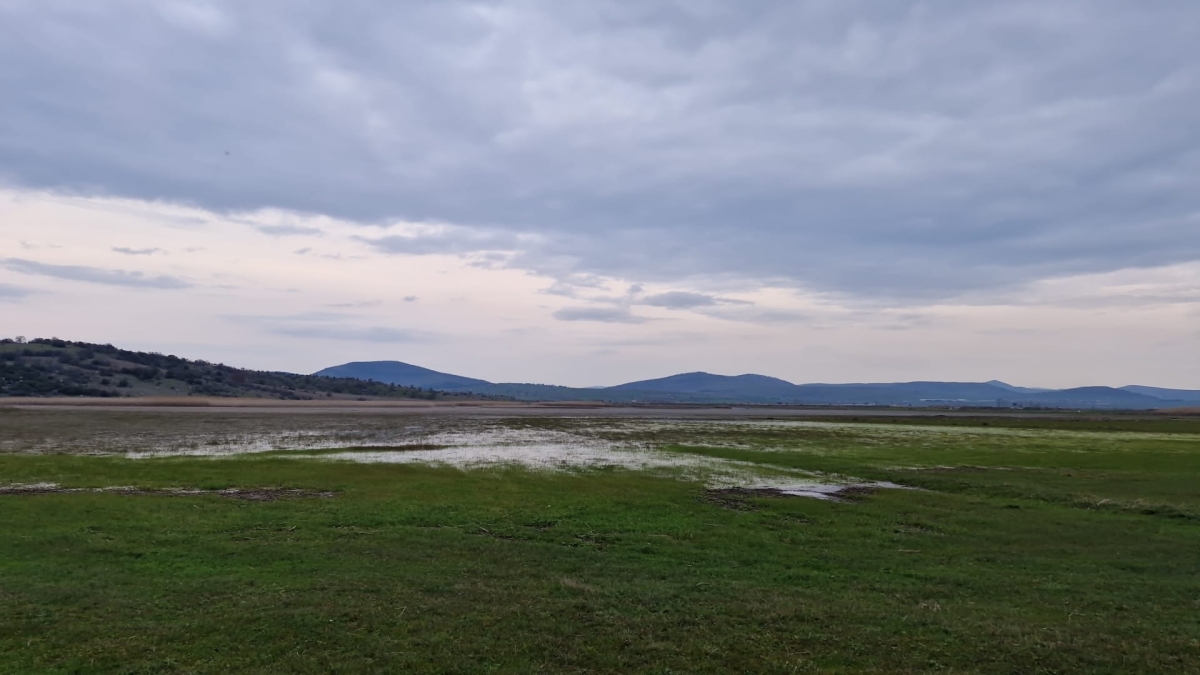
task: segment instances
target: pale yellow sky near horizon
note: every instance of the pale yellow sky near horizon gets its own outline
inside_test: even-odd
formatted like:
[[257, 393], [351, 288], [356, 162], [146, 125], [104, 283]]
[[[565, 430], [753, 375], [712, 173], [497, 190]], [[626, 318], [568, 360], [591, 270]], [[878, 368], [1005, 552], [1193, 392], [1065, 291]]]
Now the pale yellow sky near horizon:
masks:
[[[561, 294], [557, 280], [514, 267], [506, 252], [415, 255], [383, 254], [361, 238], [435, 231], [442, 225], [400, 223], [384, 228], [274, 210], [232, 215], [165, 203], [9, 189], [0, 192], [0, 334], [104, 342], [251, 368], [307, 372], [349, 361], [394, 360], [492, 381], [521, 381], [580, 386], [608, 385], [698, 370], [724, 374], [761, 373], [799, 383], [927, 380], [982, 381], [994, 378], [1025, 386], [1144, 385], [1200, 389], [1200, 263], [1048, 279], [1007, 291], [903, 306], [762, 284], [751, 279], [690, 279], [666, 286], [637, 279], [589, 278]], [[676, 310], [645, 303], [665, 293], [696, 293], [719, 299], [715, 304]], [[593, 310], [608, 320], [585, 320]]]

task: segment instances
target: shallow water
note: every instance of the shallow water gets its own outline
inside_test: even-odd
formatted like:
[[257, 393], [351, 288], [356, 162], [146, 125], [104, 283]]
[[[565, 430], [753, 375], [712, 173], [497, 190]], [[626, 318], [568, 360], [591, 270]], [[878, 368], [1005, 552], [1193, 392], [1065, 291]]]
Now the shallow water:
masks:
[[[783, 473], [794, 479], [808, 474], [782, 469], [777, 471], [754, 464], [707, 458], [665, 451], [643, 442], [616, 442], [563, 431], [488, 424], [465, 430], [452, 430], [408, 437], [405, 442], [388, 447], [375, 445], [369, 449], [333, 452], [307, 457], [327, 461], [349, 461], [363, 463], [414, 463], [454, 467], [465, 470], [501, 466], [516, 466], [533, 470], [570, 471], [615, 468], [666, 473], [689, 479], [710, 479], [721, 484], [737, 484], [767, 474]], [[307, 456], [282, 454], [289, 458], [302, 458]]]
[[889, 489], [917, 489], [887, 481], [871, 481], [867, 482], [860, 481], [849, 483], [808, 483], [793, 485], [770, 485], [764, 486], [775, 489], [784, 494], [827, 500], [837, 500], [841, 493], [848, 488]]
[[[650, 431], [672, 430], [691, 436], [711, 428], [690, 423], [589, 420], [568, 425], [571, 431], [541, 428], [509, 421], [466, 419], [449, 423], [445, 420], [355, 432], [351, 430], [300, 430], [203, 437], [160, 442], [155, 447], [130, 450], [120, 454], [132, 459], [179, 457], [232, 457], [274, 452], [281, 458], [368, 463], [424, 464], [469, 470], [510, 466], [539, 471], [579, 472], [618, 468], [702, 483], [710, 487], [776, 488], [789, 495], [831, 499], [848, 485], [865, 485], [851, 478], [832, 477], [798, 470], [668, 451], [659, 444], [636, 440], [613, 440], [614, 435], [640, 436]], [[319, 450], [331, 450], [320, 454], [299, 454]]]
[[727, 486], [759, 484], [771, 478], [777, 483], [792, 483], [814, 476], [810, 473], [743, 462], [703, 457], [648, 448], [605, 447], [595, 444], [568, 445], [531, 443], [516, 445], [467, 445], [447, 447], [443, 449], [351, 451], [320, 455], [320, 459], [328, 461], [349, 461], [365, 463], [412, 463], [454, 467], [464, 470], [509, 466], [541, 471], [574, 472], [614, 468], [641, 471], [683, 479], [701, 481], [713, 486]]
[[767, 429], [796, 429], [798, 433], [785, 439], [792, 449], [808, 448], [813, 441], [803, 430], [842, 435], [856, 443], [886, 442], [900, 435], [929, 437], [943, 428], [780, 420], [607, 419], [592, 417], [562, 417], [541, 420], [470, 417], [448, 418], [443, 416], [394, 419], [373, 417], [324, 419], [301, 417], [239, 418], [235, 420], [194, 418], [157, 425], [134, 419], [106, 429], [81, 428], [75, 436], [27, 438], [16, 452], [59, 452], [115, 455], [140, 460], [176, 457], [232, 458], [272, 453], [281, 458], [323, 461], [424, 464], [469, 470], [509, 466], [539, 471], [583, 472], [616, 468], [697, 482], [716, 488], [735, 487], [773, 489], [798, 496], [831, 499], [848, 486], [886, 488], [899, 486], [862, 482], [852, 477], [830, 476], [800, 470], [671, 451], [670, 445], [771, 449], [742, 442]]

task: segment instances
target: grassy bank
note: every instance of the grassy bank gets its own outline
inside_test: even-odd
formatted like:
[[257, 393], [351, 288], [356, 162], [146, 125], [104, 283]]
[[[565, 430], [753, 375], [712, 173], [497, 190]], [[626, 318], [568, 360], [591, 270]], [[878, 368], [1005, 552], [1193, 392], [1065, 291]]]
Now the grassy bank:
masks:
[[677, 452], [893, 480], [922, 490], [883, 490], [849, 502], [711, 494], [702, 485], [620, 468], [569, 474], [502, 468], [469, 471], [414, 465], [369, 465], [271, 457], [130, 459], [66, 454], [0, 454], [0, 484], [50, 482], [76, 487], [300, 488], [337, 495], [252, 501], [226, 496], [98, 493], [0, 495], [0, 672], [333, 672], [425, 671], [480, 672], [791, 672], [1180, 673], [1200, 671], [1200, 504], [1193, 488], [1200, 473], [1200, 449], [1189, 434], [1025, 430], [1029, 435], [882, 432], [838, 426], [723, 435], [702, 427], [667, 438]]

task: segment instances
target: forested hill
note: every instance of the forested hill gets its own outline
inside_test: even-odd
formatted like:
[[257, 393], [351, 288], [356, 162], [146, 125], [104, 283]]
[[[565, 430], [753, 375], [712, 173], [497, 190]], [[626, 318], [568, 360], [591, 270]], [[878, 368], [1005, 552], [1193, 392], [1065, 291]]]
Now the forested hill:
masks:
[[418, 399], [469, 398], [472, 394], [439, 392], [428, 389], [345, 378], [247, 370], [169, 355], [123, 350], [113, 346], [51, 339], [20, 340], [0, 338], [0, 396], [81, 396], [96, 397], [177, 396], [253, 397], [275, 399]]

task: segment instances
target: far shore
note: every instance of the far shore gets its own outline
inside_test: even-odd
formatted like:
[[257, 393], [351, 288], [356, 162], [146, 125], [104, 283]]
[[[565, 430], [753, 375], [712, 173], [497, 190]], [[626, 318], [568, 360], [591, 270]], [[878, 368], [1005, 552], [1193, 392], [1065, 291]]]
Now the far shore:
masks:
[[611, 403], [587, 401], [526, 402], [481, 400], [437, 401], [402, 399], [351, 400], [343, 399], [287, 400], [256, 398], [178, 397], [79, 398], [73, 397], [2, 397], [0, 408], [27, 410], [103, 410], [137, 412], [255, 412], [281, 414], [298, 413], [428, 414], [542, 416], [572, 415], [653, 417], [736, 417], [759, 418], [949, 417], [1018, 418], [1026, 417], [1091, 419], [1118, 416], [1125, 418], [1200, 414], [1200, 408], [1182, 408], [1154, 411], [952, 409], [883, 407], [727, 404]]

